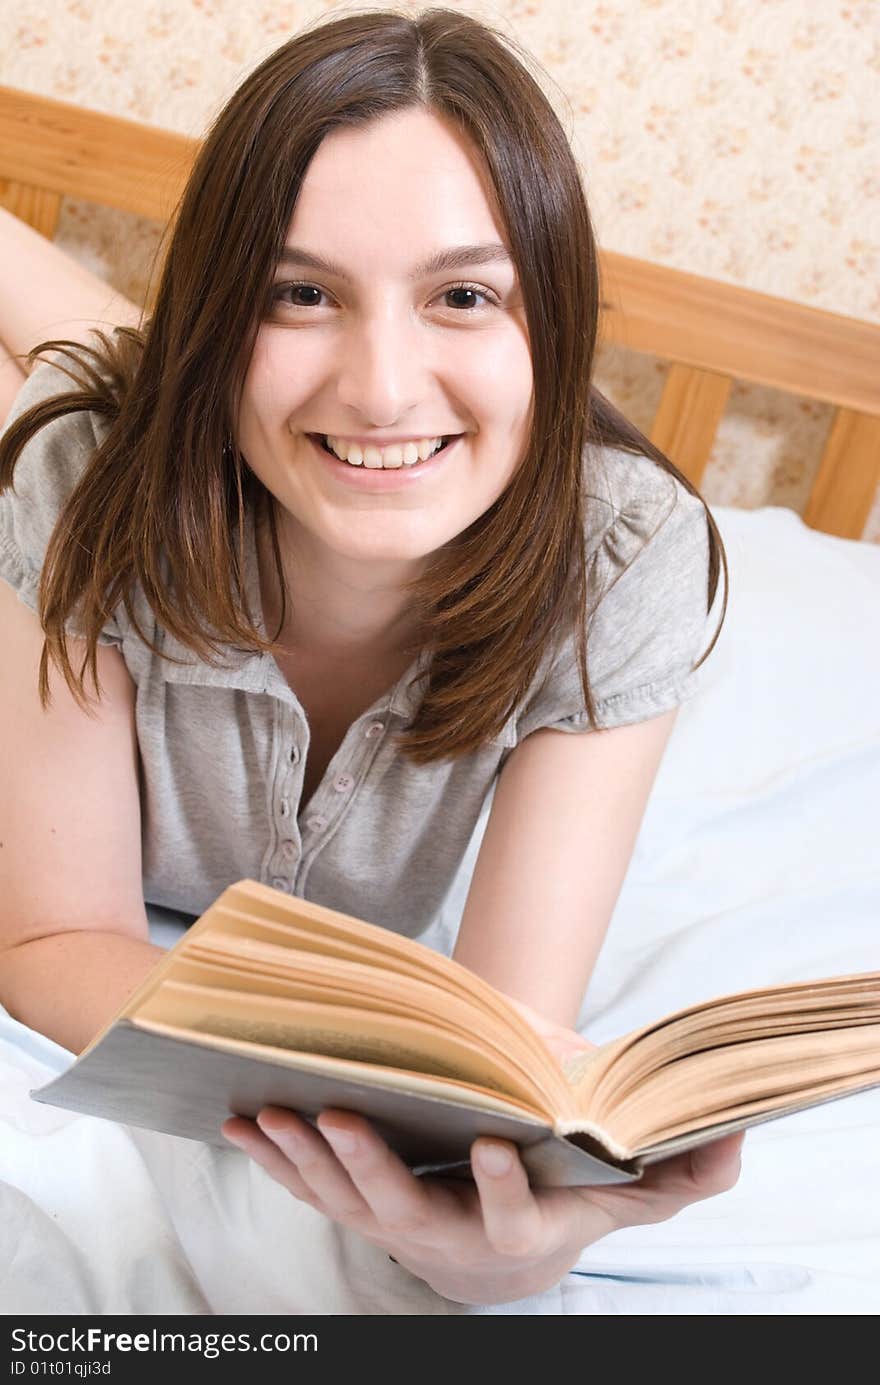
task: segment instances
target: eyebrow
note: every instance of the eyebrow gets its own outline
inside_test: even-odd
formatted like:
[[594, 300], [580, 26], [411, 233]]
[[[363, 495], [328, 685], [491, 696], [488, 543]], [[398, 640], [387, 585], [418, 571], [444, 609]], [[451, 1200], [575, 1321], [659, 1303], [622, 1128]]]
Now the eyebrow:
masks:
[[[513, 263], [507, 248], [499, 242], [452, 247], [438, 252], [413, 268], [407, 277], [413, 282], [436, 273], [463, 268], [471, 265], [495, 263]], [[351, 282], [350, 277], [343, 268], [321, 256], [298, 247], [285, 246], [279, 258], [278, 267], [299, 265], [333, 275], [346, 282]]]

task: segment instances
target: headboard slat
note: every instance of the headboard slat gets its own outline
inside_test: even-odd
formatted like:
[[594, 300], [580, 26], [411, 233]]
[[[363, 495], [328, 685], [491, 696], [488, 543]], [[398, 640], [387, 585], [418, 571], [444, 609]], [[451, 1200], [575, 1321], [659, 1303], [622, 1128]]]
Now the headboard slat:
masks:
[[716, 433], [724, 412], [732, 383], [730, 378], [712, 372], [674, 364], [669, 371], [660, 404], [651, 429], [650, 439], [697, 488], [701, 485], [703, 474], [711, 453]]
[[860, 538], [872, 507], [880, 477], [880, 418], [846, 409], [838, 409], [834, 416], [818, 472], [802, 517], [806, 524], [821, 531], [844, 538]]
[[62, 198], [60, 194], [24, 183], [7, 180], [0, 180], [0, 204], [17, 217], [49, 239], [54, 237], [59, 218]]

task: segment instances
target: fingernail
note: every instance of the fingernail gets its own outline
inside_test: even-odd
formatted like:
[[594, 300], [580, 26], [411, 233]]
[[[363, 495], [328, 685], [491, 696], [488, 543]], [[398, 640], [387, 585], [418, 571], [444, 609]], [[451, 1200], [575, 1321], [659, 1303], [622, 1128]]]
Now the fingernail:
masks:
[[274, 1143], [279, 1146], [288, 1157], [294, 1160], [301, 1155], [304, 1147], [303, 1142], [298, 1132], [292, 1131], [285, 1125], [276, 1125], [266, 1124], [258, 1119], [258, 1124], [263, 1133]]
[[320, 1131], [335, 1151], [342, 1154], [350, 1154], [357, 1148], [357, 1137], [348, 1131], [321, 1126]]
[[509, 1172], [513, 1162], [511, 1153], [501, 1145], [490, 1145], [482, 1147], [479, 1153], [479, 1159], [481, 1168], [493, 1176], [500, 1176]]

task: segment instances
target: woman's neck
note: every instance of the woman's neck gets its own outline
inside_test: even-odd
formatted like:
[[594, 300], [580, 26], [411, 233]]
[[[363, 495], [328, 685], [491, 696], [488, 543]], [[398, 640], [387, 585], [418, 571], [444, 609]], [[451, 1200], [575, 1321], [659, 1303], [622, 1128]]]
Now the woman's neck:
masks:
[[[276, 638], [285, 649], [317, 663], [356, 665], [408, 664], [418, 643], [416, 624], [407, 611], [408, 597], [390, 580], [387, 563], [380, 578], [366, 571], [366, 566], [340, 555], [319, 551], [300, 530], [294, 535], [282, 512], [276, 523], [288, 598], [284, 623]], [[274, 637], [281, 617], [281, 593], [268, 524], [258, 524], [255, 530], [264, 628]], [[413, 565], [396, 564], [401, 582], [413, 574]]]

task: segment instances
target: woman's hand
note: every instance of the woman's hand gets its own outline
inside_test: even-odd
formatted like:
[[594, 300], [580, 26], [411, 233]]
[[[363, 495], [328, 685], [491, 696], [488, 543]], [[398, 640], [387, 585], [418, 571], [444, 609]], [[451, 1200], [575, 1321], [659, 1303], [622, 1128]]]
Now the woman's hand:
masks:
[[238, 1116], [223, 1123], [222, 1134], [260, 1164], [273, 1179], [316, 1210], [377, 1244], [441, 1295], [461, 1303], [486, 1304], [510, 1302], [555, 1286], [576, 1262], [584, 1247], [620, 1227], [666, 1220], [690, 1203], [729, 1190], [738, 1178], [742, 1135], [735, 1135], [650, 1167], [638, 1184], [532, 1190], [514, 1144], [480, 1137], [470, 1148], [475, 1183], [429, 1176], [416, 1177], [364, 1119], [347, 1111], [322, 1111], [317, 1130], [288, 1110], [266, 1106], [254, 1122]]

